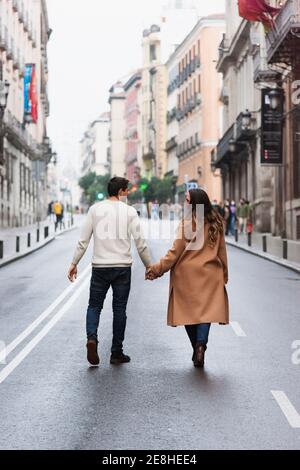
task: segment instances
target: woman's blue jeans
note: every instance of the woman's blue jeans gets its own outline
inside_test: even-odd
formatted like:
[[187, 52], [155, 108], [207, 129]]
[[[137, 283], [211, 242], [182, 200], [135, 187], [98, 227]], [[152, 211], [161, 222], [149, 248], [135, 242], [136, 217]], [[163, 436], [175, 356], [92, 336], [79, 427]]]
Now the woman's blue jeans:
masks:
[[195, 348], [196, 344], [198, 343], [202, 345], [207, 345], [208, 341], [211, 324], [209, 323], [202, 323], [204, 324], [193, 325], [189, 325], [185, 326], [185, 328], [191, 342], [193, 348]]

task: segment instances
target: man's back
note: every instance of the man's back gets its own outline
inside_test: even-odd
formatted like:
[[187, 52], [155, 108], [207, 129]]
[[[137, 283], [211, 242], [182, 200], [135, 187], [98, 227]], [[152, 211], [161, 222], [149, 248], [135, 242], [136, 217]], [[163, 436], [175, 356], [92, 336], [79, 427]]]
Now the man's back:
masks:
[[131, 249], [131, 236], [133, 236], [140, 256], [145, 266], [149, 266], [151, 262], [150, 256], [145, 241], [142, 237], [139, 218], [135, 209], [120, 201], [108, 200], [94, 204], [89, 210], [84, 224], [79, 242], [73, 258], [73, 265], [78, 263], [86, 250], [92, 234], [94, 238], [94, 244], [92, 264], [96, 267], [118, 267], [131, 266], [132, 262]]

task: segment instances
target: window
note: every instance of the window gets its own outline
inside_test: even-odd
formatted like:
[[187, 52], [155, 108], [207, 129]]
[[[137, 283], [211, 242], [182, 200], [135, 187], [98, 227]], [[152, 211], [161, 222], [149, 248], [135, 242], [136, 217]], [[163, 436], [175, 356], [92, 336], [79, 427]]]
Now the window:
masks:
[[198, 92], [201, 93], [201, 76], [199, 73], [198, 78]]
[[151, 44], [150, 47], [150, 61], [152, 62], [157, 60], [157, 55], [156, 46], [153, 44]]

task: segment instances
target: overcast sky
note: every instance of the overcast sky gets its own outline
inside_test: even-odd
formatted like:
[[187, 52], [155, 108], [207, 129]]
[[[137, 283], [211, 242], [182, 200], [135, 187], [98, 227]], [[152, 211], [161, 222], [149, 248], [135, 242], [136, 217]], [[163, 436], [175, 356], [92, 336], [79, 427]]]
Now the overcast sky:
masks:
[[[79, 149], [79, 141], [89, 122], [108, 109], [108, 90], [113, 83], [141, 65], [141, 42], [143, 29], [161, 16], [162, 6], [166, 0], [47, 0], [50, 26], [53, 31], [49, 44], [49, 88], [50, 106], [49, 133], [61, 162], [73, 161], [77, 165]], [[201, 15], [222, 12], [224, 7], [224, 0], [199, 0]]]

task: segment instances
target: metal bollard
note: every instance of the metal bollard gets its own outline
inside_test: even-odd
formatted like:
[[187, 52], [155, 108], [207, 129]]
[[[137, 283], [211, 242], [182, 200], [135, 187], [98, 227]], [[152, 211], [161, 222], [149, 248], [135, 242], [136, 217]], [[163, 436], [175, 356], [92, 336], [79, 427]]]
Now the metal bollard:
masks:
[[252, 245], [252, 233], [250, 232], [248, 232], [248, 246], [251, 247]]
[[0, 241], [0, 259], [3, 259], [3, 255], [4, 247], [3, 241]]
[[238, 230], [236, 227], [235, 232], [235, 242], [238, 243]]
[[287, 259], [286, 260], [288, 259], [288, 242], [287, 240], [283, 240], [283, 259]]
[[20, 238], [18, 235], [16, 238], [16, 252], [19, 253], [20, 251]]
[[268, 236], [264, 235], [262, 237], [263, 253], [264, 251], [266, 254], [267, 250], [267, 237]]
[[41, 230], [37, 229], [36, 238], [37, 243], [39, 243], [40, 237], [40, 231]]
[[46, 226], [44, 228], [44, 237], [45, 239], [48, 238], [49, 234], [49, 228], [50, 227]]
[[31, 235], [29, 232], [27, 235], [27, 247], [29, 248], [31, 245]]

